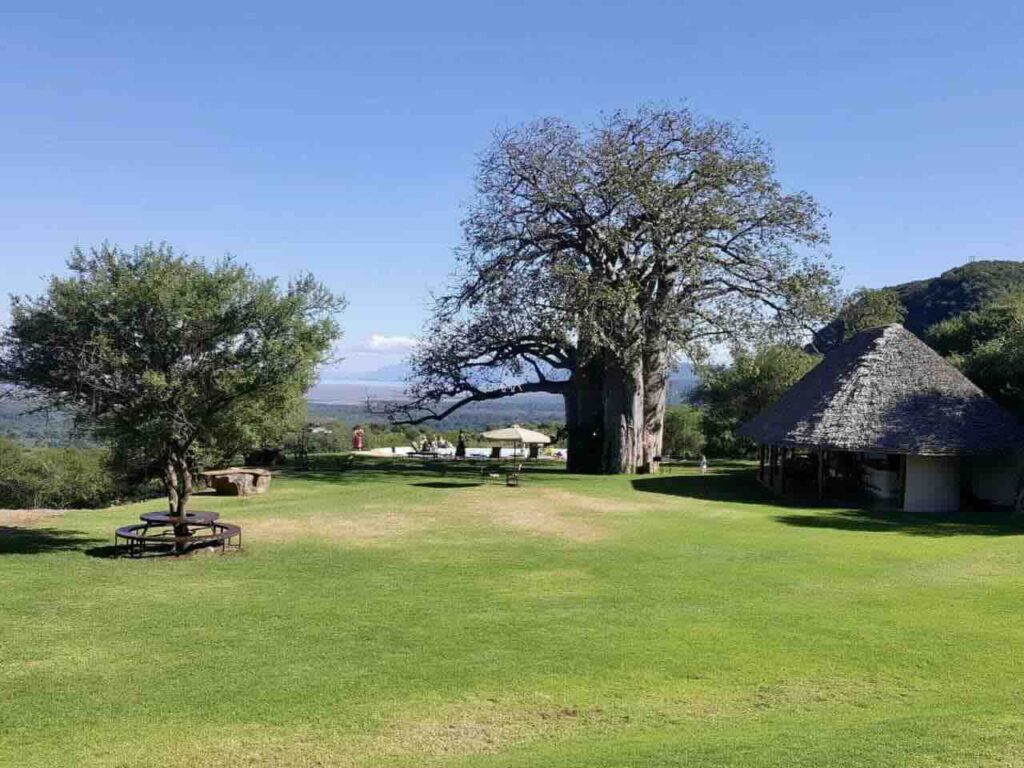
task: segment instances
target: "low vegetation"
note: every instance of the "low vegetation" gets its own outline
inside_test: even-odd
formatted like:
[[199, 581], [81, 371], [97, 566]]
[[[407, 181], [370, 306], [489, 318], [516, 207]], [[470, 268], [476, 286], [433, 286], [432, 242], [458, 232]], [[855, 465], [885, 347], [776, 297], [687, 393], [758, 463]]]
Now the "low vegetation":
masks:
[[662, 455], [666, 457], [681, 458], [698, 458], [703, 452], [706, 440], [702, 430], [702, 411], [690, 403], [667, 406], [665, 413]]
[[26, 509], [37, 508], [84, 508], [105, 506], [133, 491], [138, 494], [139, 489], [130, 489], [110, 466], [108, 450], [94, 448], [50, 448], [46, 447], [28, 448], [0, 437], [0, 508]]
[[902, 304], [899, 294], [894, 289], [874, 289], [860, 288], [853, 292], [842, 306], [832, 327], [838, 330], [837, 340], [847, 341], [862, 331], [881, 326], [896, 323], [905, 323], [908, 309]]
[[963, 313], [932, 326], [927, 333], [926, 339], [974, 382], [1005, 407], [1024, 417], [1024, 291], [1005, 294], [973, 311]]

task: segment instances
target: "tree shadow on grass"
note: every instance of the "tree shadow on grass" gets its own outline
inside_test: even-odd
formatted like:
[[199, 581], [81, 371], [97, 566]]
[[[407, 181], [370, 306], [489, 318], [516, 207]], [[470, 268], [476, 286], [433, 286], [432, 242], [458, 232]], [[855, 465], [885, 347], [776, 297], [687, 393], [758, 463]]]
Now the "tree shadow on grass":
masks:
[[962, 535], [1004, 536], [1024, 534], [1024, 517], [1002, 510], [980, 509], [941, 514], [911, 513], [889, 509], [878, 509], [834, 500], [821, 503], [802, 499], [786, 499], [757, 483], [755, 471], [749, 468], [724, 469], [705, 476], [698, 475], [654, 476], [633, 479], [632, 483], [635, 490], [706, 500], [740, 504], [770, 505], [793, 511], [774, 518], [776, 522], [795, 527], [828, 529], [858, 532], [898, 533], [917, 536], [938, 537]]
[[753, 470], [747, 467], [718, 470], [706, 475], [693, 474], [677, 475], [664, 474], [639, 477], [632, 480], [632, 486], [637, 491], [663, 494], [704, 500], [751, 504], [780, 503], [780, 499], [758, 483]]
[[84, 554], [90, 557], [102, 559], [124, 559], [126, 555], [124, 547], [110, 544], [96, 546], [90, 547], [84, 550]]
[[447, 489], [470, 488], [480, 486], [481, 482], [460, 482], [438, 481], [428, 481], [424, 482], [413, 483], [412, 485], [416, 487], [439, 489]]
[[783, 515], [775, 517], [778, 522], [795, 527], [828, 529], [859, 532], [885, 532], [928, 537], [941, 537], [961, 535], [998, 536], [1024, 535], [1024, 518], [1007, 511], [980, 510], [938, 514], [905, 512], [894, 510], [845, 509], [826, 512]]
[[77, 531], [52, 528], [0, 526], [0, 555], [35, 554], [64, 551], [81, 551], [100, 542], [102, 540], [88, 537]]

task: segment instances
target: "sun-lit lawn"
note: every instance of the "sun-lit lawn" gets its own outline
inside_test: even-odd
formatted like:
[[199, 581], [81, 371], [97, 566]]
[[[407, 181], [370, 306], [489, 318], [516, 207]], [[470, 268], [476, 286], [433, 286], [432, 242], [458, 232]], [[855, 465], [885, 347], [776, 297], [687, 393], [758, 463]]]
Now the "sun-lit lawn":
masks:
[[1024, 525], [994, 518], [945, 523], [776, 505], [757, 490], [747, 469], [645, 478], [593, 478], [534, 472], [520, 488], [478, 484], [475, 477], [364, 461], [347, 473], [276, 478], [269, 496], [244, 500], [198, 497], [194, 508], [215, 510], [245, 529], [245, 551], [237, 555], [133, 561], [106, 558], [112, 530], [158, 503], [46, 518], [28, 526], [12, 515], [0, 532], [0, 764], [15, 766], [897, 766], [1024, 766], [1024, 536]]

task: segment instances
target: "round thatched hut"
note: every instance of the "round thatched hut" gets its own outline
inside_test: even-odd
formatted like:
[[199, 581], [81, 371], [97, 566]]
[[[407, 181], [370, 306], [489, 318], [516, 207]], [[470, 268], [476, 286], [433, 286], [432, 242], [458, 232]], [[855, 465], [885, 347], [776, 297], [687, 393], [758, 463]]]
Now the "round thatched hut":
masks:
[[760, 445], [760, 480], [779, 491], [813, 490], [820, 496], [862, 491], [907, 511], [943, 511], [959, 509], [963, 497], [998, 505], [1013, 505], [1020, 476], [1019, 452], [1024, 443], [1021, 425], [946, 360], [899, 324], [863, 331], [833, 351], [767, 409], [739, 428], [739, 433]]

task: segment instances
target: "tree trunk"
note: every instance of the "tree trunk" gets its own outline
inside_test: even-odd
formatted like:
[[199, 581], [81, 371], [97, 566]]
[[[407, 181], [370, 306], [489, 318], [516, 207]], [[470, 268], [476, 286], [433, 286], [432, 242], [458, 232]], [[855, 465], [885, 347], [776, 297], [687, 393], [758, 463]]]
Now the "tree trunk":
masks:
[[669, 356], [667, 346], [660, 344], [649, 344], [645, 349], [643, 364], [643, 415], [642, 456], [638, 471], [646, 473], [657, 472], [658, 464], [655, 459], [661, 456], [663, 445], [664, 418], [668, 392]]
[[177, 515], [179, 496], [178, 490], [179, 484], [175, 461], [171, 458], [167, 458], [163, 466], [165, 491], [167, 496], [168, 506], [168, 514], [173, 517]]
[[[168, 500], [169, 516], [178, 520], [173, 526], [174, 535], [177, 537], [190, 536], [189, 526], [184, 522], [187, 512], [187, 507], [192, 494], [193, 484], [191, 471], [183, 454], [172, 450], [165, 462], [164, 469], [164, 482]], [[175, 542], [175, 551], [179, 553], [184, 552], [187, 548], [187, 544]]]
[[641, 360], [625, 364], [608, 354], [605, 362], [603, 388], [604, 424], [604, 448], [603, 469], [608, 474], [633, 473], [641, 466], [643, 457], [644, 393], [643, 365]]
[[193, 491], [193, 479], [187, 458], [180, 459], [177, 471], [180, 478], [180, 487], [177, 506], [177, 516], [183, 518], [187, 515], [187, 506], [190, 502]]
[[573, 377], [572, 385], [565, 395], [565, 405], [567, 438], [567, 471], [574, 473], [597, 474], [602, 472], [603, 426], [602, 360], [592, 360], [587, 363], [578, 365]]

